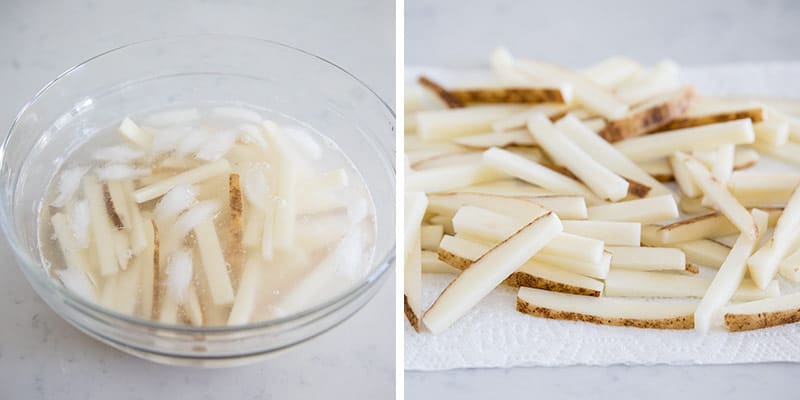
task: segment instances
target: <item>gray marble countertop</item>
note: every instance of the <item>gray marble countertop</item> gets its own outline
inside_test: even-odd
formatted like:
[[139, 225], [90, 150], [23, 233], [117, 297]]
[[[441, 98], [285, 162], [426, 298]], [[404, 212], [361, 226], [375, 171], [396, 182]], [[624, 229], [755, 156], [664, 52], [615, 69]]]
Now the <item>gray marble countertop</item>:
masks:
[[[0, 290], [0, 399], [192, 399], [381, 398], [392, 398], [395, 390], [395, 321], [393, 313], [395, 280], [393, 272], [376, 297], [351, 319], [330, 332], [294, 350], [252, 366], [231, 369], [205, 370], [163, 366], [133, 358], [87, 337], [62, 320], [38, 298], [15, 265], [6, 241], [0, 241], [0, 259], [4, 260]], [[288, 43], [326, 57], [362, 78], [389, 103], [394, 105], [395, 39], [395, 6], [393, 1], [352, 0], [335, 2], [294, 1], [278, 6], [271, 2], [245, 1], [145, 1], [125, 2], [81, 0], [66, 2], [11, 1], [0, 4], [0, 126], [9, 127], [15, 114], [40, 87], [67, 68], [102, 51], [129, 42], [166, 35], [208, 32], [255, 36]]]
[[[547, 60], [570, 66], [583, 66], [613, 54], [625, 54], [649, 65], [667, 57], [688, 65], [712, 64], [747, 61], [799, 60], [800, 52], [796, 39], [800, 34], [800, 3], [792, 1], [756, 1], [731, 0], [647, 2], [635, 0], [580, 1], [576, 0], [551, 1], [468, 1], [442, 0], [436, 1], [405, 0], [405, 64], [458, 68], [477, 68], [486, 66], [489, 52], [498, 45], [504, 45], [520, 56]], [[405, 393], [407, 399], [484, 399], [524, 393], [542, 399], [609, 398], [618, 399], [795, 399], [800, 397], [794, 387], [800, 364], [765, 364], [717, 366], [640, 366], [480, 369], [433, 372], [405, 372]]]

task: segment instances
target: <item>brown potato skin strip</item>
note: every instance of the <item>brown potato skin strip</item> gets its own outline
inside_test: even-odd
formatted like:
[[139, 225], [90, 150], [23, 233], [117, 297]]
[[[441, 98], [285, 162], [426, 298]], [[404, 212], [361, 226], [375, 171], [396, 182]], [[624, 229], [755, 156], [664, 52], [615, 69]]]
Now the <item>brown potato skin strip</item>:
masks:
[[117, 230], [120, 230], [125, 228], [120, 216], [117, 212], [110, 194], [109, 188], [107, 183], [103, 183], [102, 188], [103, 197], [106, 210], [107, 214], [110, 218], [112, 223]]
[[694, 329], [694, 319], [693, 314], [671, 318], [652, 320], [645, 320], [625, 318], [607, 318], [584, 314], [551, 309], [537, 306], [529, 303], [517, 297], [517, 311], [538, 317], [551, 319], [562, 320], [580, 321], [602, 325], [618, 326], [642, 328], [655, 329], [670, 329], [674, 330], [683, 329]]
[[160, 267], [159, 262], [160, 252], [159, 231], [155, 221], [151, 221], [153, 230], [154, 246], [153, 258], [154, 274], [153, 303], [152, 301], [153, 308], [151, 311], [151, 319], [158, 319], [160, 307], [160, 291], [161, 285], [159, 273], [160, 273]]
[[627, 178], [623, 177], [629, 184], [628, 190], [628, 194], [635, 197], [639, 198], [643, 198], [647, 196], [651, 189], [651, 187], [634, 180]]
[[417, 315], [413, 311], [408, 302], [408, 298], [404, 294], [404, 313], [410, 324], [415, 330], [416, 332], [420, 332], [420, 321]]
[[599, 135], [611, 143], [642, 135], [646, 133], [654, 131], [666, 125], [676, 118], [684, 114], [688, 109], [691, 101], [695, 94], [694, 89], [690, 87], [686, 87], [679, 92], [676, 96], [647, 108], [633, 112], [619, 119], [609, 121], [603, 129], [598, 132]]
[[243, 252], [242, 248], [243, 226], [243, 200], [240, 182], [240, 175], [235, 173], [229, 175], [229, 194], [230, 222], [231, 244], [230, 258], [231, 268], [237, 278], [241, 275]]
[[429, 78], [423, 75], [418, 78], [418, 81], [422, 86], [431, 91], [438, 97], [446, 104], [448, 108], [462, 108], [466, 106], [466, 104], [456, 97], [450, 92], [442, 86]]
[[448, 92], [464, 104], [498, 104], [502, 103], [511, 104], [566, 103], [560, 89], [554, 88], [536, 88], [514, 87], [503, 87], [501, 88], [479, 88], [453, 89]]
[[782, 325], [800, 322], [800, 309], [791, 310], [753, 314], [731, 314], [729, 313], [724, 315], [724, 324], [727, 330], [733, 332], [737, 332], [761, 329]]
[[747, 118], [751, 119], [753, 123], [760, 122], [764, 120], [764, 112], [762, 108], [755, 108], [751, 109], [747, 109], [730, 112], [723, 112], [711, 114], [676, 118], [667, 124], [650, 133], [680, 129], [730, 121]]

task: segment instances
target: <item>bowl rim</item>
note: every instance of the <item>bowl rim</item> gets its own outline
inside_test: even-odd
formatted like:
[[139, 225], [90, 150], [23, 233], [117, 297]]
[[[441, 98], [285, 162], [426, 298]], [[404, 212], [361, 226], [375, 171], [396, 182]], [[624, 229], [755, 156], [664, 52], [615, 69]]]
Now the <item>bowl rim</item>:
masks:
[[[348, 303], [352, 301], [360, 294], [379, 282], [385, 273], [390, 270], [396, 259], [396, 239], [390, 248], [381, 256], [371, 263], [374, 270], [368, 274], [358, 283], [343, 293], [307, 309], [278, 318], [247, 324], [228, 326], [196, 326], [181, 324], [170, 324], [121, 313], [85, 299], [46, 276], [37, 274], [34, 268], [45, 269], [40, 261], [33, 260], [21, 247], [16, 233], [11, 223], [11, 215], [7, 215], [5, 207], [0, 207], [0, 226], [18, 261], [18, 265], [29, 279], [31, 276], [46, 288], [53, 289], [72, 303], [91, 312], [110, 317], [139, 327], [186, 334], [216, 334], [239, 333], [277, 327], [310, 317], [314, 320], [324, 317], [326, 310], [343, 302]], [[268, 39], [242, 35], [210, 33], [161, 36], [128, 43], [103, 51], [65, 70], [41, 87], [22, 107], [13, 119], [7, 135], [0, 145], [0, 171], [8, 169], [5, 160], [5, 153], [15, 128], [27, 110], [61, 80], [93, 61], [132, 47], [168, 42], [172, 40], [188, 40], [209, 39], [248, 42], [285, 49], [323, 63], [344, 74], [368, 92], [383, 105], [393, 120], [397, 117], [394, 110], [367, 84], [349, 71], [328, 59], [292, 45]], [[396, 166], [391, 155], [387, 155], [389, 167], [396, 177]]]

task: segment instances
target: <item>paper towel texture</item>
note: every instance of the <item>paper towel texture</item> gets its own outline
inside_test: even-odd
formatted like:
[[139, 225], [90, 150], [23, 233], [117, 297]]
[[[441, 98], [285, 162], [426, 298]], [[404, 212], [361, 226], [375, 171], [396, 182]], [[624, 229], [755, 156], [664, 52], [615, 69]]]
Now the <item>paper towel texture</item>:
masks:
[[[800, 324], [796, 324], [749, 332], [733, 333], [718, 331], [703, 335], [693, 331], [668, 331], [602, 326], [580, 322], [547, 320], [522, 314], [515, 310], [516, 290], [500, 286], [445, 332], [437, 336], [426, 333], [418, 334], [405, 322], [405, 367], [409, 370], [442, 370], [459, 368], [631, 364], [723, 364], [777, 361], [800, 362]], [[765, 63], [683, 68], [680, 77], [683, 82], [694, 84], [700, 93], [708, 95], [751, 95], [800, 98], [800, 63]], [[413, 79], [422, 71], [446, 82], [481, 79], [482, 72], [465, 73], [425, 68], [407, 68], [406, 76]], [[424, 274], [423, 279], [423, 295], [425, 306], [429, 305], [454, 276], [446, 274]], [[774, 171], [783, 170], [800, 172], [799, 168], [763, 159], [752, 171]], [[798, 287], [782, 283], [782, 293], [798, 291]]]

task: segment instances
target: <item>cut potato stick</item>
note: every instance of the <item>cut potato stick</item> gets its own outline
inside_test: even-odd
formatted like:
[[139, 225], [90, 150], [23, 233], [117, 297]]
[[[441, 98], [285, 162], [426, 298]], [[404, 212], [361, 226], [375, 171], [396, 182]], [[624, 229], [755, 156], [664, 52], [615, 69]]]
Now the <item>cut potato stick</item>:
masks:
[[[501, 179], [459, 188], [457, 192], [492, 194], [516, 197], [535, 196], [554, 196], [553, 192], [518, 179], [510, 177], [504, 177]], [[582, 196], [576, 195], [569, 195], [579, 197], [583, 200]]]
[[537, 253], [542, 248], [561, 232], [561, 225], [554, 213], [548, 213], [531, 222], [474, 261], [471, 266], [459, 275], [438, 297], [424, 315], [423, 320], [425, 325], [432, 333], [437, 334], [443, 332], [518, 268]]
[[676, 157], [686, 165], [689, 171], [702, 190], [705, 197], [743, 233], [753, 240], [759, 234], [757, 228], [753, 219], [744, 206], [743, 207], [730, 192], [725, 185], [716, 180], [706, 168], [698, 161], [682, 153], [676, 153]]
[[616, 89], [615, 93], [620, 99], [628, 104], [637, 104], [660, 94], [674, 89], [676, 85], [675, 78], [678, 72], [678, 68], [677, 64], [670, 60], [663, 60], [650, 70], [638, 76], [634, 79], [621, 83]]
[[203, 326], [204, 324], [203, 310], [194, 285], [190, 285], [186, 293], [186, 298], [184, 302], [180, 307], [183, 312], [193, 326]]
[[561, 174], [541, 165], [514, 154], [506, 150], [496, 148], [492, 148], [484, 152], [483, 160], [486, 165], [510, 176], [518, 178], [556, 193], [580, 195], [584, 196], [588, 204], [596, 204], [602, 201], [586, 187], [577, 181]]
[[792, 164], [800, 165], [800, 143], [788, 142], [780, 146], [772, 146], [767, 144], [756, 142], [750, 144], [751, 147], [759, 152]]
[[152, 135], [148, 132], [142, 129], [134, 122], [129, 118], [126, 117], [122, 122], [118, 128], [120, 135], [129, 142], [138, 146], [141, 148], [146, 149], [150, 148], [152, 141]]
[[540, 114], [544, 114], [549, 118], [554, 119], [563, 115], [568, 110], [568, 106], [559, 104], [539, 104], [525, 109], [525, 110], [515, 113], [497, 120], [491, 125], [495, 132], [502, 132], [514, 130], [526, 130], [527, 120], [532, 116]]
[[611, 204], [593, 206], [588, 208], [588, 218], [591, 220], [623, 222], [629, 222], [652, 223], [675, 219], [679, 214], [674, 198], [670, 195], [659, 196], [627, 201]]
[[540, 195], [536, 196], [519, 196], [556, 213], [560, 219], [571, 220], [579, 220], [586, 219], [588, 214], [586, 204], [583, 197], [575, 195]]
[[[659, 238], [662, 243], [672, 243], [724, 236], [738, 233], [740, 231], [725, 216], [718, 212], [709, 213], [685, 219], [663, 226], [658, 229]], [[763, 209], [768, 214], [769, 220], [768, 226], [774, 226], [783, 211], [779, 208]]]
[[572, 115], [568, 115], [558, 121], [555, 126], [575, 144], [596, 160], [621, 176], [640, 183], [650, 187], [649, 196], [671, 194], [670, 190], [659, 182], [610, 144], [598, 136]]
[[157, 303], [156, 296], [160, 284], [157, 278], [159, 273], [158, 268], [159, 257], [158, 250], [158, 235], [155, 223], [150, 220], [146, 220], [143, 225], [143, 229], [147, 243], [145, 249], [136, 256], [137, 262], [140, 262], [140, 271], [141, 275], [140, 282], [141, 291], [140, 289], [139, 311], [140, 315], [147, 319], [154, 319], [156, 314], [155, 307]]
[[[263, 259], [270, 262], [273, 258], [275, 245], [274, 237], [275, 233], [276, 214], [278, 206], [275, 202], [269, 201], [265, 207], [263, 214], [262, 232], [260, 237], [261, 239], [261, 254]], [[311, 246], [308, 250], [317, 249], [317, 247]], [[295, 230], [295, 235], [297, 235], [297, 230]]]
[[[459, 166], [445, 167], [418, 171], [407, 174], [405, 184], [408, 191], [429, 192], [442, 192], [500, 179], [503, 175], [492, 169], [479, 165], [457, 165]], [[519, 156], [523, 160], [527, 160]]]
[[205, 220], [194, 227], [195, 236], [210, 294], [212, 300], [215, 305], [225, 305], [234, 302], [234, 295], [231, 281], [218, 237], [212, 220]]
[[71, 268], [85, 275], [91, 284], [93, 288], [97, 288], [99, 283], [99, 278], [91, 268], [88, 258], [75, 237], [70, 227], [67, 218], [61, 213], [56, 213], [51, 218], [52, 227], [67, 268]]
[[779, 146], [785, 144], [789, 138], [789, 125], [788, 121], [770, 118], [753, 125], [756, 141], [772, 146]]
[[250, 256], [246, 261], [242, 272], [241, 277], [231, 311], [228, 317], [227, 325], [240, 325], [248, 323], [251, 320], [261, 279], [261, 272], [264, 267], [257, 257]]
[[444, 234], [444, 229], [442, 225], [424, 225], [421, 227], [420, 234], [421, 248], [424, 250], [436, 251], [441, 240]]
[[453, 139], [453, 142], [465, 147], [472, 149], [487, 149], [493, 147], [505, 148], [511, 146], [532, 146], [536, 145], [535, 139], [529, 134], [527, 130], [513, 130], [505, 132], [496, 132], [465, 136]]
[[715, 159], [711, 167], [711, 173], [717, 180], [723, 183], [727, 183], [731, 176], [734, 170], [735, 154], [735, 145], [729, 143], [728, 145], [724, 145], [714, 151], [715, 155]]
[[628, 111], [628, 107], [615, 96], [593, 82], [577, 73], [552, 65], [540, 62], [528, 61], [519, 61], [514, 63], [517, 70], [533, 80], [538, 84], [568, 84], [572, 86], [575, 100], [591, 111], [610, 119], [621, 117]]
[[405, 315], [413, 328], [419, 332], [420, 326], [420, 319], [422, 315], [421, 268], [421, 226], [429, 201], [423, 192], [406, 192], [404, 208], [404, 242], [405, 246], [404, 267], [404, 305]]
[[790, 173], [768, 173], [746, 172], [738, 171], [733, 173], [728, 183], [729, 189], [733, 195], [739, 199], [745, 198], [751, 201], [759, 201], [767, 203], [775, 203], [786, 204], [797, 186], [800, 185], [800, 174]]
[[488, 210], [521, 220], [529, 221], [543, 214], [547, 210], [529, 198], [479, 193], [457, 192], [451, 192], [449, 193], [435, 193], [427, 196], [428, 202], [427, 208], [428, 212], [451, 217], [455, 215], [462, 206], [473, 206]]
[[608, 142], [614, 142], [642, 135], [648, 132], [653, 131], [667, 124], [674, 119], [685, 113], [694, 95], [694, 89], [690, 87], [685, 87], [660, 96], [631, 110], [628, 114], [621, 118], [608, 121], [604, 128], [597, 133]]
[[604, 325], [659, 329], [693, 329], [693, 315], [697, 302], [654, 302], [646, 300], [622, 298], [604, 297], [595, 298], [586, 296], [579, 296], [530, 288], [520, 287], [517, 296], [517, 311], [543, 318], [562, 320], [580, 321]]
[[797, 237], [800, 226], [800, 188], [794, 190], [792, 196], [778, 219], [772, 236], [769, 241], [748, 258], [747, 263], [751, 277], [760, 288], [765, 288], [768, 283], [774, 278], [778, 270], [779, 263], [788, 255], [792, 245]]
[[160, 181], [141, 188], [134, 192], [134, 198], [137, 203], [142, 203], [156, 198], [161, 196], [177, 185], [184, 184], [190, 185], [207, 179], [228, 173], [232, 167], [226, 159], [221, 159], [184, 172], [183, 172]]
[[642, 228], [642, 244], [646, 246], [659, 247], [671, 247], [679, 249], [684, 252], [687, 262], [701, 265], [712, 268], [718, 268], [722, 265], [731, 248], [724, 244], [713, 240], [705, 239], [674, 243], [663, 243], [658, 232], [659, 226], [655, 225], [644, 225]]
[[674, 181], [673, 171], [668, 158], [658, 159], [636, 163], [637, 166], [648, 174], [654, 179], [660, 183]]
[[119, 312], [128, 315], [132, 315], [136, 309], [138, 298], [138, 293], [140, 285], [141, 273], [139, 269], [142, 263], [134, 261], [129, 269], [119, 272], [116, 276], [117, 281], [114, 293], [115, 298], [114, 303], [114, 309]]
[[417, 132], [420, 138], [427, 142], [441, 141], [457, 137], [488, 132], [492, 130], [492, 123], [513, 113], [524, 110], [524, 106], [514, 105], [483, 105], [457, 109], [420, 111], [416, 114]]
[[564, 232], [572, 234], [604, 241], [606, 246], [639, 246], [641, 241], [641, 224], [637, 222], [620, 222], [598, 221], [562, 221]]
[[572, 88], [568, 85], [563, 85], [560, 87], [534, 87], [530, 86], [508, 87], [488, 87], [466, 88], [454, 88], [449, 90], [450, 94], [466, 105], [499, 103], [510, 104], [533, 104], [546, 103], [567, 104], [571, 102], [572, 98]]
[[421, 251], [421, 271], [424, 273], [447, 273], [458, 274], [462, 271], [439, 259], [437, 252], [431, 251]]
[[644, 247], [606, 246], [606, 250], [611, 254], [611, 270], [618, 269], [645, 271], [682, 271], [686, 270], [686, 261], [684, 253], [680, 250], [674, 248]]
[[542, 115], [530, 117], [528, 124], [528, 130], [553, 161], [564, 166], [573, 173], [596, 194], [602, 198], [617, 201], [627, 196], [629, 183], [595, 160], [569, 139], [559, 130], [555, 128], [549, 119]]
[[420, 331], [420, 322], [423, 310], [421, 282], [422, 266], [422, 254], [420, 240], [420, 232], [422, 231], [417, 230], [417, 236], [414, 237], [411, 242], [406, 242], [406, 247], [404, 263], [404, 313], [411, 326], [418, 332]]
[[[695, 313], [695, 327], [698, 331], [705, 332], [709, 331], [718, 311], [731, 299], [745, 276], [747, 260], [758, 242], [760, 236], [766, 231], [768, 216], [765, 212], [755, 209], [752, 213], [752, 218], [756, 226], [754, 238], [745, 233], [740, 234], [725, 261], [720, 268], [702, 299]], [[754, 280], [760, 289], [766, 289], [767, 285], [758, 285], [758, 281]]]
[[696, 198], [701, 196], [702, 192], [699, 186], [693, 177], [685, 163], [677, 155], [670, 155], [668, 158], [675, 182], [677, 183], [682, 195], [689, 198]]
[[138, 254], [145, 249], [149, 242], [146, 235], [147, 226], [148, 222], [142, 217], [141, 212], [137, 203], [133, 199], [134, 186], [132, 181], [124, 181], [122, 184], [128, 206], [128, 214], [130, 218], [130, 241], [133, 254]]
[[[248, 207], [247, 211], [248, 217], [247, 216], [242, 239], [242, 245], [247, 248], [253, 248], [262, 244], [262, 236], [264, 232], [264, 226], [265, 218], [264, 211], [255, 207]], [[272, 232], [271, 227], [269, 232]]]
[[333, 191], [345, 188], [349, 183], [349, 176], [343, 168], [340, 168], [324, 172], [305, 179], [303, 183], [303, 187], [312, 187], [320, 191]]
[[[575, 294], [591, 296], [599, 296], [603, 289], [603, 285], [600, 281], [541, 262], [537, 260], [538, 254], [528, 261], [503, 281], [503, 284], [514, 287], [524, 286]], [[439, 257], [454, 268], [457, 268], [459, 272], [470, 267], [474, 261], [490, 250], [491, 246], [471, 241], [458, 237], [446, 236], [444, 247], [439, 252]]]
[[733, 332], [745, 331], [765, 328], [793, 323], [800, 321], [800, 293], [796, 293], [749, 302], [730, 305], [724, 309], [724, 324], [726, 329]]
[[456, 233], [455, 232], [452, 223], [452, 218], [447, 216], [441, 215], [436, 215], [430, 217], [427, 222], [431, 224], [443, 226], [444, 232], [446, 234], [452, 235]]
[[601, 279], [605, 278], [610, 269], [611, 257], [610, 253], [604, 252], [599, 262], [593, 262], [564, 256], [555, 254], [546, 254], [542, 252], [536, 255], [533, 260], [551, 266], [567, 271], [594, 278]]
[[93, 243], [99, 267], [100, 273], [104, 277], [110, 275], [115, 274], [119, 271], [118, 262], [115, 257], [115, 247], [106, 241], [112, 238], [113, 228], [106, 211], [102, 187], [93, 177], [86, 177], [84, 180], [84, 195], [88, 202], [90, 218], [90, 228], [92, 237], [94, 238]]
[[755, 136], [750, 119], [746, 119], [658, 133], [629, 139], [616, 143], [615, 147], [633, 161], [645, 161], [667, 156], [680, 151], [703, 150], [710, 150], [726, 144], [738, 144], [753, 143]]
[[764, 120], [764, 110], [760, 107], [742, 109], [729, 111], [723, 111], [715, 113], [698, 115], [688, 115], [675, 118], [667, 124], [656, 130], [654, 132], [668, 131], [713, 124], [748, 118], [755, 124]]
[[641, 71], [641, 66], [637, 62], [626, 57], [618, 56], [613, 56], [582, 70], [581, 73], [599, 85], [608, 88], [613, 88], [632, 77]]
[[465, 107], [466, 103], [461, 99], [460, 99], [442, 86], [425, 76], [420, 76], [417, 81], [423, 87], [429, 90], [439, 98], [449, 108], [460, 108]]
[[[712, 282], [712, 278], [682, 275], [671, 273], [624, 270], [611, 270], [605, 280], [604, 296], [619, 297], [662, 297], [666, 298], [677, 297], [685, 297], [702, 298]], [[737, 301], [749, 301], [778, 296], [780, 292], [778, 281], [772, 281], [766, 290], [759, 289], [751, 280], [743, 280], [733, 295], [733, 299]]]
[[[690, 198], [685, 196], [680, 199], [679, 207], [684, 213], [691, 214], [703, 214], [708, 213], [713, 211], [712, 208], [703, 205], [703, 197]], [[705, 202], [708, 203], [708, 201]]]
[[[506, 239], [524, 225], [526, 220], [516, 219], [481, 208], [470, 206], [463, 206], [453, 218], [453, 225], [456, 233], [481, 239], [496, 243]], [[601, 260], [603, 252], [603, 241], [569, 234], [560, 233], [542, 249], [541, 254], [550, 254], [561, 257], [565, 257], [597, 264]], [[545, 211], [537, 217], [549, 211]]]
[[418, 161], [410, 164], [411, 169], [416, 171], [435, 168], [439, 168], [457, 165], [471, 165], [479, 164], [482, 159], [482, 152], [478, 151], [464, 151], [462, 152], [452, 153], [424, 159]]

